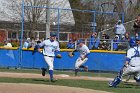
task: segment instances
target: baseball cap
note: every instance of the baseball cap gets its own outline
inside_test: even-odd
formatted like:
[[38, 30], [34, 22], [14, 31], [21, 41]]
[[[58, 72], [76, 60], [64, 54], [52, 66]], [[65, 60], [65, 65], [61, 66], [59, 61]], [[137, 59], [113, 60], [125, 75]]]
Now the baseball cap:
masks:
[[118, 20], [118, 22], [121, 22], [121, 20]]
[[81, 39], [77, 40], [77, 45], [83, 42], [83, 41], [84, 40]]
[[118, 38], [119, 40], [119, 35], [117, 35], [113, 38]]
[[51, 37], [55, 37], [56, 35], [56, 33], [51, 32], [50, 35]]

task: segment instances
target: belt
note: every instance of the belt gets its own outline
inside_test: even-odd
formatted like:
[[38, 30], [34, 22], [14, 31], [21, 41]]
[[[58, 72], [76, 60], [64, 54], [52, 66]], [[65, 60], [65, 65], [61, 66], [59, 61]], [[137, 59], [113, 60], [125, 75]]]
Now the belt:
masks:
[[43, 55], [49, 57], [55, 57], [53, 56]]
[[136, 66], [130, 65], [131, 67], [135, 67]]
[[131, 65], [129, 66], [133, 67], [137, 67], [140, 66], [140, 65], [135, 66]]

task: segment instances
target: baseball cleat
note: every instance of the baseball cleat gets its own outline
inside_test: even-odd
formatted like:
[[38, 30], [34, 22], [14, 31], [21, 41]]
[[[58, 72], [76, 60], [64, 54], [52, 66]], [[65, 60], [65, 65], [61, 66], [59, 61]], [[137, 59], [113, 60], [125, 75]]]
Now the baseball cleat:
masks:
[[76, 77], [78, 73], [78, 69], [75, 69], [75, 75]]
[[113, 81], [111, 81], [108, 83], [109, 87], [113, 87]]
[[117, 87], [118, 84], [122, 81], [120, 77], [116, 76], [118, 77], [115, 77], [113, 81], [109, 82], [109, 87]]
[[85, 66], [84, 69], [87, 73], [88, 71], [88, 66]]
[[51, 79], [51, 82], [56, 82], [58, 80], [56, 79]]
[[46, 69], [45, 68], [41, 68], [42, 70], [42, 76], [45, 76], [46, 72]]

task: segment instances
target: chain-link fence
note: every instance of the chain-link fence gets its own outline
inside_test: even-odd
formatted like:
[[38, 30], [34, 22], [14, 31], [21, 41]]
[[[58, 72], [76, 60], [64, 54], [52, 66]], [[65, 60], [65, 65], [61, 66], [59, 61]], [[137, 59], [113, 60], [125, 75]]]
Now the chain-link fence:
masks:
[[[120, 19], [121, 19], [123, 23], [123, 14], [115, 12], [100, 11], [88, 10], [82, 10], [67, 8], [61, 8], [49, 7], [45, 5], [32, 5], [28, 2], [24, 2], [23, 4], [22, 2], [22, 21], [15, 23], [14, 22], [10, 23], [11, 22], [0, 23], [0, 27], [2, 31], [0, 31], [0, 39], [2, 43], [1, 46], [3, 46], [8, 42], [4, 42], [5, 40], [9, 42], [11, 42], [13, 47], [20, 47], [15, 51], [5, 50], [0, 53], [4, 53], [4, 58], [1, 54], [1, 60], [4, 60], [8, 58], [6, 66], [9, 64], [14, 64], [12, 62], [16, 63], [12, 66], [16, 66], [20, 67], [20, 66], [32, 68], [38, 68], [42, 66], [46, 63], [42, 60], [42, 55], [39, 54], [31, 55], [31, 51], [26, 51], [22, 50], [23, 47], [29, 49], [23, 44], [26, 42], [30, 43], [32, 45], [29, 47], [33, 47], [37, 44], [35, 43], [39, 40], [42, 41], [48, 37], [51, 31], [57, 33], [57, 38], [60, 43], [60, 48], [63, 49], [75, 49], [77, 45], [77, 40], [79, 39], [83, 39], [84, 43], [88, 46], [90, 50], [99, 50], [116, 51], [120, 50], [121, 51], [125, 51], [129, 47], [128, 42], [129, 41], [119, 40], [114, 40], [114, 26], [119, 18]], [[114, 71], [118, 70], [120, 66], [116, 67], [115, 65], [109, 67], [106, 63], [106, 59], [110, 58], [112, 59], [108, 62], [112, 63], [116, 61], [117, 57], [117, 54], [114, 58], [114, 55], [110, 53], [111, 54], [107, 54], [101, 53], [102, 54], [92, 52], [93, 56], [90, 60], [91, 64], [89, 65], [91, 70], [103, 70], [101, 69], [107, 67], [107, 71], [112, 69], [112, 68], [116, 69]], [[62, 52], [63, 56], [66, 56], [61, 59], [62, 60], [57, 60], [56, 64], [58, 68], [56, 69], [73, 69], [74, 67], [74, 63], [78, 55], [73, 59], [68, 57], [66, 54], [68, 52]], [[98, 36], [95, 38], [90, 38], [93, 33], [93, 32], [97, 32]], [[102, 38], [103, 33], [104, 34], [108, 34], [110, 38], [106, 39]], [[119, 59], [120, 64], [123, 60], [123, 54], [120, 61]], [[27, 0], [22, 0], [25, 1], [29, 1]], [[68, 64], [65, 62], [68, 61]], [[3, 64], [0, 65], [3, 66]], [[12, 59], [13, 61], [11, 62]], [[41, 59], [41, 64], [40, 62]], [[65, 64], [62, 63], [64, 62]], [[71, 65], [72, 62], [72, 67]], [[96, 69], [93, 68], [95, 67]]]

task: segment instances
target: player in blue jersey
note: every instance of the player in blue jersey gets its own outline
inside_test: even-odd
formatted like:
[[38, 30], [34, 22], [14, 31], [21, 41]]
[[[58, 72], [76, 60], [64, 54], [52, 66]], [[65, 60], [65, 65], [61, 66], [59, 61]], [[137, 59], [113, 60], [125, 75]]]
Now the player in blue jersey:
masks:
[[[37, 50], [42, 53], [43, 53], [44, 57], [45, 60], [49, 67], [49, 71], [50, 79], [51, 82], [55, 82], [56, 80], [55, 78], [54, 80], [53, 72], [54, 68], [53, 64], [55, 55], [55, 52], [60, 51], [59, 44], [57, 40], [56, 42], [56, 34], [52, 33], [51, 32], [50, 37], [49, 39], [45, 40], [39, 44], [39, 48], [40, 47], [43, 47], [43, 51], [40, 50], [40, 48]], [[45, 76], [45, 72], [46, 70], [44, 67], [42, 70], [42, 75]]]

